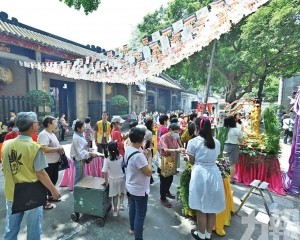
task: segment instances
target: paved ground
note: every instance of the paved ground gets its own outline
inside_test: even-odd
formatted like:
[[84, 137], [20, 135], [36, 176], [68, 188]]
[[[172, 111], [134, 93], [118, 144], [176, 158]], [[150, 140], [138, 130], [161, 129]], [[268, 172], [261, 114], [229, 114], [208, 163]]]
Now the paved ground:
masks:
[[[128, 211], [120, 212], [119, 217], [113, 217], [112, 212], [108, 212], [105, 225], [104, 227], [99, 227], [95, 222], [97, 218], [92, 216], [83, 215], [78, 223], [71, 221], [70, 216], [73, 211], [73, 193], [65, 188], [61, 188], [62, 198], [62, 202], [56, 204], [55, 209], [48, 211], [44, 211], [43, 228], [43, 232], [42, 239], [48, 240], [56, 239], [67, 240], [71, 239], [82, 240], [96, 239], [115, 240], [134, 239], [128, 232], [129, 228], [128, 219]], [[255, 220], [251, 214], [263, 213], [262, 216], [266, 218], [264, 206], [262, 202], [258, 196], [253, 195], [247, 203], [247, 207], [243, 207], [238, 217], [234, 215], [231, 222], [231, 226], [225, 228], [226, 236], [222, 237], [213, 234], [213, 239], [231, 239], [238, 240], [259, 239], [263, 240], [267, 239], [300, 239], [300, 234], [296, 236], [298, 230], [299, 232], [299, 219], [300, 199], [290, 196], [281, 196], [272, 194], [276, 202], [279, 203], [279, 209], [283, 211], [274, 214], [284, 222], [276, 221], [276, 229], [271, 228], [265, 232], [267, 225], [263, 224], [257, 224], [252, 228], [247, 225]], [[155, 182], [151, 188], [151, 193], [149, 197], [148, 210], [145, 222], [144, 239], [151, 240], [161, 239], [165, 240], [174, 239], [172, 240], [193, 239], [190, 234], [190, 229], [195, 227], [194, 222], [181, 214], [181, 204], [175, 200], [173, 202], [173, 208], [167, 209], [161, 206], [159, 202], [159, 180], [155, 173], [154, 178]], [[5, 223], [5, 200], [3, 194], [3, 176], [0, 172], [0, 239], [3, 239], [3, 227]], [[232, 186], [236, 208], [240, 203], [240, 199], [249, 188], [241, 184], [237, 184]], [[290, 146], [285, 145], [281, 159], [282, 169], [286, 168], [287, 164]], [[179, 182], [179, 176], [175, 176], [171, 191], [175, 193]], [[25, 226], [23, 226], [19, 236], [20, 240], [25, 239]], [[70, 146], [70, 139], [63, 143], [67, 153]], [[288, 233], [286, 229], [290, 229], [296, 238], [287, 238]], [[288, 209], [292, 209], [294, 216], [288, 216]], [[251, 216], [246, 219], [241, 216]], [[285, 234], [285, 238], [281, 235]], [[260, 235], [266, 233], [264, 236]]]

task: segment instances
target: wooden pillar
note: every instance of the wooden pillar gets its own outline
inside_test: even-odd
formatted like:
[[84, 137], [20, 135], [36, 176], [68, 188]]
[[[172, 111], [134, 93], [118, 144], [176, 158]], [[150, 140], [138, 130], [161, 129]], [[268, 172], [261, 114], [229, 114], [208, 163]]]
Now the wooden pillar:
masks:
[[128, 96], [129, 110], [128, 108], [130, 114], [132, 111], [132, 85], [128, 85]]
[[102, 84], [102, 112], [105, 111], [107, 111], [106, 100], [106, 84], [104, 81]]
[[[42, 72], [40, 70], [36, 69], [35, 68], [36, 80], [36, 89], [39, 90], [43, 90], [42, 76]], [[35, 51], [35, 61], [37, 62], [41, 62], [41, 52], [37, 51]]]

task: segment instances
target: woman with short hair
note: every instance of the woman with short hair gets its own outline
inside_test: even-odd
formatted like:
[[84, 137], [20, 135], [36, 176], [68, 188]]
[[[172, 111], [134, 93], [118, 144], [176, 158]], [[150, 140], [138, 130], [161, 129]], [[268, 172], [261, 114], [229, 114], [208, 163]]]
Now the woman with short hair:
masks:
[[[45, 170], [48, 174], [54, 186], [55, 185], [56, 185], [58, 178], [58, 177], [60, 154], [64, 152], [63, 147], [60, 145], [58, 140], [56, 136], [53, 132], [54, 130], [57, 126], [57, 121], [54, 117], [50, 116], [46, 116], [42, 121], [42, 124], [44, 128], [44, 130], [39, 133], [38, 136], [37, 142], [41, 145], [42, 145], [46, 160], [47, 160], [48, 166]], [[51, 193], [48, 189], [47, 191], [48, 201], [44, 207], [45, 211], [53, 208], [53, 206], [50, 202], [58, 202], [62, 200], [58, 199], [54, 199], [51, 194]]]
[[224, 150], [227, 154], [229, 159], [230, 165], [230, 173], [231, 183], [235, 183], [234, 177], [235, 173], [235, 166], [239, 159], [239, 144], [242, 143], [243, 138], [243, 134], [241, 130], [238, 127], [237, 129], [236, 120], [234, 116], [230, 116], [224, 119], [224, 127], [228, 128], [228, 134], [226, 142], [225, 140]]
[[[185, 151], [185, 149], [184, 148], [180, 148], [178, 141], [178, 140], [180, 136], [180, 130], [181, 130], [179, 125], [175, 123], [171, 123], [168, 128], [168, 132], [161, 136], [160, 140], [158, 144], [158, 148], [159, 152], [162, 157], [173, 157], [175, 160], [178, 154]], [[166, 177], [162, 175], [161, 170], [159, 167], [157, 171], [160, 177], [160, 200], [161, 204], [167, 208], [171, 208], [172, 204], [169, 202], [167, 198], [175, 200], [175, 195], [171, 194], [170, 190], [173, 180], [173, 175], [169, 176]]]
[[75, 122], [73, 138], [71, 145], [70, 155], [74, 162], [75, 170], [75, 172], [74, 185], [79, 182], [83, 175], [83, 168], [86, 160], [88, 160], [91, 156], [92, 158], [97, 157], [97, 154], [93, 152], [89, 152], [88, 144], [86, 140], [83, 135], [84, 129], [84, 122], [80, 120], [79, 120]]
[[140, 152], [141, 147], [143, 146], [145, 132], [144, 128], [134, 127], [130, 130], [129, 135], [131, 145], [126, 148], [125, 153], [125, 157], [124, 159], [127, 164], [126, 177], [126, 187], [131, 196], [130, 199], [129, 211], [130, 227], [130, 234], [134, 234], [136, 240], [143, 240], [143, 225], [147, 210], [148, 196], [150, 192], [150, 177], [152, 173], [152, 167], [151, 152], [146, 150], [144, 153]]

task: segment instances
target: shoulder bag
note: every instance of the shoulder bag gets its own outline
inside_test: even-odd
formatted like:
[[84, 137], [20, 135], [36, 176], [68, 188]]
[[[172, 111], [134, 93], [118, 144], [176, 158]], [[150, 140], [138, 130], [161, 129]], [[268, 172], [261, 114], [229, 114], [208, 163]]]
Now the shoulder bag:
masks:
[[59, 171], [64, 170], [68, 168], [69, 168], [68, 158], [67, 157], [64, 151], [61, 155], [60, 153], [59, 167]]
[[32, 182], [15, 183], [12, 173], [11, 164], [9, 163], [11, 171], [12, 182], [13, 181], [15, 185], [14, 191], [14, 195], [12, 207], [12, 214], [18, 213], [33, 209], [46, 204], [47, 198], [47, 190], [46, 188], [40, 181]]

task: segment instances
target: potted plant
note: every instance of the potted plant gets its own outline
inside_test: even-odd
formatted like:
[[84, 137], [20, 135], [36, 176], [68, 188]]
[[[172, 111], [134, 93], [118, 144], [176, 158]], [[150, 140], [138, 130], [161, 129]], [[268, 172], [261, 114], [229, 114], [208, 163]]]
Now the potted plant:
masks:
[[121, 95], [117, 95], [113, 97], [112, 97], [110, 102], [112, 107], [113, 107], [112, 115], [123, 115], [128, 113], [128, 108], [129, 104], [127, 99], [123, 96]]
[[[54, 103], [54, 101], [52, 97], [47, 93], [41, 90], [32, 90], [28, 92], [25, 97], [26, 102], [36, 109], [38, 116], [45, 116], [46, 112], [46, 107], [52, 107]], [[40, 113], [39, 111], [39, 107], [41, 107], [43, 108], [43, 112]]]

